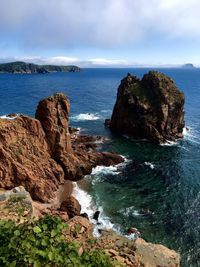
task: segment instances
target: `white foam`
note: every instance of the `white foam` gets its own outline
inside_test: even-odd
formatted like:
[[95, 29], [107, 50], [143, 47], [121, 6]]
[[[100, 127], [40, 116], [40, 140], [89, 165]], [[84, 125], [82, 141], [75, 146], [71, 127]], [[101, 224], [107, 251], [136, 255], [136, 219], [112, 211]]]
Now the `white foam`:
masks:
[[155, 167], [155, 165], [150, 162], [145, 162], [145, 165], [148, 166], [152, 169], [156, 168]]
[[138, 210], [136, 210], [134, 206], [129, 207], [125, 208], [124, 208], [119, 211], [121, 213], [125, 216], [133, 215], [134, 216], [140, 216], [141, 215]]
[[184, 136], [184, 139], [188, 141], [199, 145], [200, 144], [198, 135], [195, 131], [195, 130], [190, 127], [186, 127], [188, 128], [184, 128], [183, 132]]
[[86, 113], [81, 113], [81, 114], [74, 116], [73, 116], [70, 118], [74, 121], [88, 121], [99, 120], [101, 118], [98, 114]]
[[[97, 206], [92, 197], [92, 196], [81, 188], [80, 189], [79, 185], [75, 182], [74, 181], [73, 194], [77, 200], [78, 200], [81, 205], [81, 213], [87, 213], [91, 222], [94, 224], [94, 233], [93, 231], [94, 236], [98, 237], [100, 236], [99, 229], [111, 229], [119, 234], [122, 234], [119, 227], [112, 223], [109, 217], [105, 214], [102, 206]], [[91, 174], [86, 176], [85, 179], [89, 178], [93, 178], [91, 180], [93, 184], [99, 181], [100, 180], [102, 175], [110, 174], [115, 175], [119, 174], [118, 168], [119, 166], [123, 166], [125, 164], [129, 161], [127, 158], [123, 157], [125, 161], [124, 162], [114, 166], [104, 167], [106, 166], [96, 166], [96, 167], [92, 169], [92, 173]], [[94, 213], [98, 210], [100, 212], [98, 220], [98, 225], [97, 223], [93, 218]], [[132, 239], [135, 235], [128, 235], [127, 237]]]
[[[80, 188], [76, 182], [74, 182], [73, 185], [73, 193], [72, 193], [77, 200], [78, 200], [81, 205], [81, 213], [87, 213], [88, 216], [90, 221], [94, 224], [94, 229], [93, 233], [95, 237], [99, 237], [100, 236], [99, 229], [112, 229], [115, 231], [119, 232], [119, 229], [111, 222], [109, 217], [105, 216], [103, 209], [101, 206], [99, 207], [96, 206], [91, 196], [87, 192]], [[96, 224], [96, 221], [92, 218], [96, 210], [100, 211], [100, 214], [98, 220], [98, 224]]]
[[104, 174], [102, 175], [107, 174], [111, 174], [115, 175], [119, 174], [117, 167], [118, 166], [111, 166], [107, 167], [103, 166], [96, 166], [96, 167], [92, 169], [92, 171], [91, 175], [95, 175]]
[[8, 115], [4, 115], [0, 116], [0, 119], [13, 120], [15, 119], [20, 115], [16, 114], [16, 116], [11, 117]]
[[174, 146], [178, 145], [177, 141], [168, 141], [170, 140], [166, 141], [165, 143], [159, 145], [164, 146]]
[[81, 205], [81, 213], [87, 213], [91, 220], [94, 213], [95, 209], [96, 208], [91, 196], [85, 191], [79, 187], [77, 183], [75, 182], [73, 182], [73, 191], [72, 195], [78, 200]]

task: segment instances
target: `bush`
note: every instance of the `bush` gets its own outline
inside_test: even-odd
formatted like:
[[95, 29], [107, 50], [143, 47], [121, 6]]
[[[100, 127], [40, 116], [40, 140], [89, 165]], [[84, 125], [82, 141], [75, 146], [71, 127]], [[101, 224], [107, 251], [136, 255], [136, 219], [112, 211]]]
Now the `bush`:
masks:
[[80, 256], [78, 254], [79, 244], [75, 242], [70, 242], [65, 239], [63, 232], [67, 227], [67, 224], [63, 223], [60, 218], [48, 215], [43, 218], [36, 221], [23, 223], [18, 225], [11, 221], [0, 221], [0, 266], [18, 267], [16, 266], [25, 267], [23, 266], [33, 267], [55, 267], [59, 266], [92, 267], [111, 267], [116, 266], [102, 250], [92, 250], [85, 252]]

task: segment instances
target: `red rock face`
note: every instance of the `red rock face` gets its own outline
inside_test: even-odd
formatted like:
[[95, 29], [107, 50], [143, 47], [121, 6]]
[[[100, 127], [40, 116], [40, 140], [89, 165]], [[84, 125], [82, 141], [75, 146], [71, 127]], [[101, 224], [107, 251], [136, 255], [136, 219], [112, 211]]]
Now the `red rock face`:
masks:
[[151, 71], [140, 80], [136, 77], [129, 74], [127, 77], [122, 80], [118, 90], [117, 99], [114, 108], [111, 120], [106, 120], [106, 125], [110, 126], [111, 129], [121, 134], [125, 134], [136, 139], [146, 139], [155, 143], [163, 143], [167, 141], [173, 141], [184, 136], [182, 133], [184, 125], [184, 96], [182, 92], [180, 92], [172, 80], [168, 77], [158, 72]]
[[89, 174], [95, 165], [104, 165], [108, 166], [124, 161], [121, 157], [112, 153], [101, 153], [95, 151], [94, 138], [86, 136], [82, 137], [74, 134], [71, 135], [69, 129], [69, 116], [70, 106], [69, 101], [64, 94], [55, 94], [55, 95], [41, 101], [37, 108], [36, 115], [36, 119], [25, 116], [19, 116], [15, 118], [5, 119], [0, 119], [0, 188], [10, 189], [19, 185], [23, 185], [28, 192], [30, 192], [32, 199], [46, 202], [55, 197], [55, 193], [58, 189], [60, 185], [64, 184], [65, 180], [71, 180], [76, 181], [82, 179], [85, 174]]
[[39, 103], [37, 108], [35, 117], [41, 122], [43, 129], [45, 133], [47, 142], [49, 146], [51, 155], [54, 158], [61, 158], [63, 153], [72, 153], [71, 140], [69, 129], [69, 119], [70, 105], [69, 101], [64, 94], [60, 94], [56, 94], [41, 101]]
[[30, 117], [20, 116], [12, 120], [0, 119], [0, 187], [10, 189], [16, 186], [23, 185], [35, 200], [46, 201], [54, 196], [54, 192], [64, 180], [64, 173], [62, 168], [50, 157], [48, 145], [45, 139], [45, 135], [39, 121]]

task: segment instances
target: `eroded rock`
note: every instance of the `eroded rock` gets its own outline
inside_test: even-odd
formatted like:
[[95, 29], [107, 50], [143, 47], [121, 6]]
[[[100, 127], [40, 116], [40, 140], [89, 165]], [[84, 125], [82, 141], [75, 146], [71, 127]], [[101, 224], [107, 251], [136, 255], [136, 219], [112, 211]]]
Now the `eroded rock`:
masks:
[[155, 244], [149, 243], [144, 240], [140, 238], [137, 238], [135, 242], [135, 257], [140, 264], [141, 265], [145, 267], [158, 267], [156, 266], [165, 267], [176, 267], [180, 266], [180, 255], [173, 250], [168, 249], [168, 248], [162, 245]]
[[46, 141], [44, 132], [39, 121], [33, 118], [21, 115], [15, 118], [14, 120], [0, 119], [0, 187], [2, 188], [9, 189], [21, 185], [31, 194], [32, 198], [43, 202], [47, 201], [54, 196], [54, 192], [58, 189], [59, 184], [64, 183], [64, 173], [62, 167], [51, 158], [48, 145]]
[[68, 197], [65, 201], [63, 201], [60, 207], [61, 212], [62, 211], [66, 211], [69, 217], [70, 218], [74, 218], [72, 217], [80, 215], [81, 207], [81, 206], [76, 198], [72, 196]]
[[127, 135], [135, 139], [146, 139], [155, 143], [163, 143], [167, 141], [175, 141], [175, 140], [183, 137], [184, 117], [184, 94], [178, 90], [173, 80], [161, 73], [155, 71], [151, 71], [147, 74], [145, 74], [141, 80], [130, 74], [122, 80], [118, 89], [117, 98], [112, 115], [111, 120], [106, 120], [106, 125], [110, 127], [114, 131], [118, 132], [118, 133]]

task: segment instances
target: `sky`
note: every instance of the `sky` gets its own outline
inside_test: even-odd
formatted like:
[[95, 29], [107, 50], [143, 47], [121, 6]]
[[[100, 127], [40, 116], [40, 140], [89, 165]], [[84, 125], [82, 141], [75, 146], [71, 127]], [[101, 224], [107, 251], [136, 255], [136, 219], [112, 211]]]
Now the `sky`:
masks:
[[82, 67], [109, 67], [144, 66], [159, 65], [168, 66], [187, 63], [191, 63], [200, 66], [200, 0], [0, 0], [0, 62], [6, 62], [18, 60], [42, 64], [71, 64], [78, 65]]

